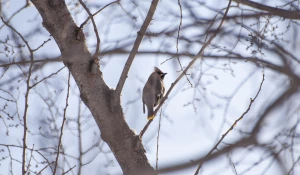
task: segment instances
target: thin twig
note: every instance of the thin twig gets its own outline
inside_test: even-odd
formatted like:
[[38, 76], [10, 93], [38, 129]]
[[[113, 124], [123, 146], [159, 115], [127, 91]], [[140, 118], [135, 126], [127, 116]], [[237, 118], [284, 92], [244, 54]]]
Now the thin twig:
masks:
[[[12, 14], [10, 18], [7, 19], [7, 22], [11, 22], [9, 21], [12, 20], [12, 18], [26, 8], [30, 6], [29, 2], [28, 4], [27, 2], [24, 6], [19, 9], [14, 13]], [[0, 28], [0, 31], [4, 26], [6, 25], [2, 25]], [[1, 13], [0, 15], [2, 15]]]
[[13, 165], [12, 160], [13, 162], [13, 156], [12, 158], [11, 152], [9, 146], [7, 146], [8, 152], [9, 152], [10, 160], [10, 173], [13, 174]]
[[[236, 120], [235, 121], [227, 131], [226, 131], [215, 145], [208, 153], [204, 158], [204, 159], [209, 156], [210, 156], [211, 153], [215, 150], [216, 150], [219, 145], [228, 134], [229, 132], [233, 130], [233, 129], [242, 118], [243, 120], [243, 118], [250, 110], [253, 103], [256, 99], [260, 92], [264, 81], [265, 80], [264, 77], [265, 76], [263, 73], [263, 77], [258, 91], [256, 95], [253, 99], [251, 98], [250, 97], [250, 102], [248, 107], [246, 111]], [[197, 175], [198, 174], [201, 167], [203, 163], [204, 162], [200, 162], [200, 163], [195, 173], [195, 175]]]
[[29, 68], [28, 75], [26, 82], [26, 87], [25, 100], [25, 104], [23, 120], [24, 124], [23, 129], [23, 143], [22, 162], [22, 175], [25, 175], [26, 173], [26, 152], [27, 144], [26, 146], [27, 128], [27, 119], [28, 103], [30, 87], [30, 80], [32, 73], [33, 61], [34, 59], [33, 52], [30, 46], [23, 36], [13, 27], [10, 25], [1, 17], [2, 22], [17, 34], [22, 40], [26, 45], [30, 53], [30, 59], [31, 63]]
[[34, 149], [34, 145], [33, 143], [33, 148], [32, 148], [30, 157], [28, 163], [27, 169], [31, 168], [30, 167], [30, 163], [32, 158], [32, 154]]
[[270, 105], [267, 108], [259, 118], [254, 127], [251, 133], [251, 135], [258, 135], [256, 134], [260, 131], [261, 127], [262, 124], [265, 119], [272, 110], [285, 101], [294, 93], [297, 92], [299, 85], [299, 83], [290, 86], [288, 90], [287, 90], [279, 97], [278, 97], [276, 101], [275, 101]]
[[[47, 164], [46, 166], [37, 173], [37, 175], [41, 175], [42, 171], [43, 171], [51, 164]], [[53, 161], [52, 163], [54, 163]]]
[[39, 46], [35, 49], [31, 50], [34, 52], [38, 50], [42, 47], [48, 42], [52, 40], [51, 39], [50, 37], [49, 39], [45, 41]]
[[232, 165], [233, 170], [235, 174], [236, 175], [238, 175], [235, 165], [230, 156], [228, 152], [227, 156], [231, 165]]
[[290, 175], [294, 170], [294, 168], [296, 165], [297, 164], [300, 162], [300, 155], [297, 160], [294, 162], [293, 162], [292, 166], [288, 172], [287, 175]]
[[[107, 7], [113, 4], [118, 2], [118, 4], [120, 0], [116, 0], [118, 1], [114, 1], [106, 5], [92, 15], [93, 17], [103, 10]], [[82, 29], [84, 25], [88, 22], [89, 19], [91, 19], [90, 15], [80, 26], [80, 29]]]
[[83, 152], [82, 135], [83, 135], [82, 130], [81, 121], [80, 121], [82, 116], [81, 115], [81, 100], [82, 99], [78, 98], [79, 102], [78, 100], [78, 110], [77, 125], [78, 135], [79, 155], [79, 159], [78, 157], [79, 165], [78, 174], [82, 174], [83, 161], [83, 157], [84, 153]]
[[[45, 162], [47, 162], [49, 166], [50, 164], [55, 163], [53, 162], [50, 163], [48, 160], [48, 159], [39, 151], [44, 150], [48, 148], [42, 148], [38, 149], [28, 148], [29, 147], [25, 148], [28, 149], [28, 150], [37, 152], [40, 156], [44, 158]], [[8, 144], [4, 144], [0, 143], [0, 146], [4, 146], [8, 148], [11, 147], [13, 147], [23, 149], [23, 146]], [[50, 168], [53, 173], [53, 169], [52, 171], [51, 165], [50, 167]], [[50, 148], [53, 149], [55, 148]]]
[[32, 55], [32, 50], [28, 43], [25, 39], [15, 28], [8, 24], [8, 21], [7, 23], [1, 15], [1, 19], [4, 24], [10, 28], [16, 33], [17, 33], [22, 40], [26, 45]]
[[[167, 98], [168, 98], [168, 96], [172, 90], [179, 81], [187, 72], [190, 68], [195, 62], [196, 60], [202, 56], [203, 52], [205, 49], [212, 41], [214, 39], [221, 29], [221, 27], [223, 24], [227, 15], [230, 5], [232, 0], [230, 0], [227, 7], [224, 15], [221, 22], [220, 23], [216, 31], [215, 32], [202, 47], [198, 53], [193, 58], [193, 59], [185, 69], [177, 78], [171, 85], [165, 96], [163, 98], [159, 105], [154, 112], [154, 116], [155, 116], [159, 109]], [[139, 137], [142, 138], [143, 135], [153, 120], [149, 120], [143, 129], [140, 133]]]
[[58, 58], [51, 59], [35, 60], [31, 61], [31, 60], [20, 61], [18, 62], [14, 62], [2, 64], [1, 63], [0, 67], [6, 67], [14, 65], [19, 65], [31, 63], [33, 64], [36, 63], [53, 62], [60, 62], [62, 61], [61, 57], [56, 57]]
[[62, 174], [62, 175], [66, 174], [74, 168], [77, 166], [75, 165], [67, 171]]
[[162, 112], [162, 108], [161, 108], [159, 121], [158, 134], [157, 139], [157, 143], [156, 158], [156, 172], [158, 169], [158, 152], [159, 142], [160, 130], [161, 124]]
[[68, 104], [69, 95], [70, 87], [70, 72], [69, 70], [68, 81], [68, 86], [67, 91], [66, 104], [64, 110], [63, 120], [62, 123], [61, 127], [61, 131], [60, 135], [59, 140], [57, 151], [57, 154], [55, 164], [53, 175], [57, 174], [56, 173], [57, 166], [58, 162], [59, 155], [60, 153], [60, 149], [62, 142], [62, 138], [63, 134], [64, 124], [66, 120], [66, 115]]
[[[178, 5], [180, 9], [180, 22], [178, 28], [176, 43], [176, 55], [178, 62], [180, 66], [181, 71], [183, 71], [183, 68], [179, 58], [178, 52], [179, 50], [179, 45], [178, 47], [180, 32], [182, 24], [182, 7], [180, 1], [181, 0], [178, 0]], [[192, 84], [188, 78], [186, 74], [185, 75], [185, 76], [187, 80], [191, 86], [192, 88]]]
[[137, 36], [134, 44], [132, 49], [126, 62], [123, 70], [116, 88], [116, 93], [120, 95], [124, 85], [127, 78], [128, 73], [135, 56], [137, 53], [139, 47], [149, 25], [152, 20], [154, 14], [159, 0], [153, 0], [150, 7], [145, 20], [144, 21], [139, 32], [136, 33], [138, 34]]
[[23, 120], [24, 124], [23, 137], [23, 146], [22, 163], [22, 175], [25, 175], [26, 173], [26, 152], [27, 144], [26, 146], [27, 129], [27, 116], [28, 106], [29, 97], [30, 85], [30, 81], [32, 66], [33, 65], [31, 62], [29, 69], [28, 76], [28, 80], [27, 78], [26, 84], [27, 88], [25, 96], [25, 106]]
[[50, 78], [52, 76], [57, 74], [66, 67], [64, 65], [62, 68], [55, 72], [46, 77], [45, 77], [39, 81], [29, 87], [32, 88], [34, 87], [46, 79]]
[[205, 158], [201, 156], [202, 157], [197, 158], [192, 161], [185, 162], [181, 162], [177, 164], [162, 168], [158, 170], [158, 174], [163, 173], [169, 172], [168, 173], [193, 167], [199, 163], [197, 162], [202, 162], [215, 159], [216, 158], [235, 149], [242, 147], [243, 148], [249, 145], [252, 145], [257, 143], [256, 137], [253, 135], [249, 136], [251, 137], [247, 137], [240, 140], [221, 149], [217, 152], [212, 153], [210, 156], [206, 157]]
[[229, 145], [222, 148], [217, 151], [213, 152], [210, 156], [206, 157], [205, 158], [201, 156], [202, 157], [197, 158], [193, 161], [182, 163], [177, 164], [162, 168], [162, 169], [158, 170], [158, 173], [163, 173], [181, 170], [184, 169], [193, 167], [199, 163], [197, 162], [203, 162], [214, 159], [220, 156], [233, 150], [241, 147], [244, 148], [248, 146], [249, 145], [257, 145], [257, 135], [261, 128], [261, 125], [264, 121], [266, 117], [273, 109], [277, 109], [276, 107], [283, 103], [283, 102], [287, 101], [287, 99], [291, 97], [291, 95], [298, 91], [299, 83], [295, 84], [297, 85], [292, 85], [283, 93], [271, 104], [264, 110], [263, 114], [262, 114], [258, 117], [259, 119], [256, 123], [256, 124], [249, 137], [243, 138], [235, 143]]
[[95, 34], [96, 34], [97, 44], [95, 54], [93, 56], [94, 58], [98, 56], [99, 55], [100, 45], [100, 39], [97, 28], [96, 24], [94, 20], [93, 16], [87, 7], [83, 2], [84, 1], [80, 0], [79, 1], [83, 7], [89, 15], [90, 19], [91, 18]]

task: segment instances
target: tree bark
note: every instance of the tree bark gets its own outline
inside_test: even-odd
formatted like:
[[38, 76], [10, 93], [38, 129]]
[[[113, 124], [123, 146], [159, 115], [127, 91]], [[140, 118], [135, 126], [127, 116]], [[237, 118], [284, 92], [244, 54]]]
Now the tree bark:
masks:
[[54, 38], [61, 52], [63, 58], [63, 62], [69, 69], [78, 86], [79, 90], [81, 94], [81, 98], [92, 114], [101, 132], [101, 137], [109, 146], [122, 169], [124, 174], [157, 174], [150, 165], [148, 161], [143, 147], [139, 138], [129, 127], [125, 121], [123, 111], [120, 102], [120, 95], [106, 85], [102, 77], [102, 73], [97, 66], [93, 66], [92, 70], [89, 70], [90, 63], [93, 59], [91, 53], [89, 52], [85, 42], [85, 37], [83, 33], [76, 24], [72, 18], [68, 10], [64, 0], [31, 0], [39, 12], [43, 19], [43, 25]]

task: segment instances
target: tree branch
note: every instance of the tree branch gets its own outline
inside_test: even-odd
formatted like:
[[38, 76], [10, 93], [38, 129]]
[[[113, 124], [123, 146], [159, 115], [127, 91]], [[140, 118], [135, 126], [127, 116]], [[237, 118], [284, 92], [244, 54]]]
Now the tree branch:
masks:
[[32, 63], [34, 64], [35, 63], [39, 63], [54, 62], [60, 62], [62, 61], [61, 57], [56, 57], [58, 58], [50, 59], [34, 60], [30, 61], [32, 60], [27, 60], [15, 62], [1, 64], [0, 67], [6, 67], [14, 65], [20, 65]]
[[235, 2], [243, 4], [260, 10], [267, 11], [272, 14], [275, 15], [280, 16], [284, 18], [291, 19], [300, 19], [300, 16], [299, 11], [291, 11], [277, 8], [268, 6], [255, 2], [248, 0], [234, 0]]
[[96, 50], [93, 56], [94, 58], [96, 57], [97, 59], [98, 54], [99, 56], [100, 44], [100, 39], [97, 28], [96, 24], [94, 20], [93, 16], [87, 7], [83, 2], [82, 0], [79, 0], [80, 4], [81, 4], [88, 14], [92, 21], [93, 26], [96, 37], [97, 43]]
[[124, 118], [124, 114], [120, 102], [120, 94], [118, 94], [107, 86], [103, 79], [102, 72], [98, 69], [93, 71], [93, 77], [88, 69], [93, 55], [87, 49], [85, 36], [81, 29], [75, 23], [66, 5], [65, 1], [59, 0], [44, 1], [36, 0], [31, 0], [39, 12], [43, 19], [43, 25], [54, 38], [61, 52], [63, 63], [67, 66], [73, 77], [79, 89], [81, 99], [91, 112], [101, 133], [101, 137], [109, 146], [125, 175], [140, 174], [146, 173], [149, 174], [155, 174], [153, 167], [151, 167], [145, 154], [143, 146], [141, 142], [135, 134], [129, 127]]
[[[229, 132], [233, 130], [233, 129], [242, 118], [243, 120], [243, 118], [250, 110], [253, 103], [259, 94], [261, 90], [264, 80], [265, 80], [264, 77], [265, 76], [263, 72], [263, 77], [258, 91], [256, 95], [253, 99], [250, 99], [250, 103], [246, 111], [232, 124], [230, 128], [226, 131], [215, 145], [208, 153], [204, 158], [204, 159], [210, 155], [215, 150], [216, 150], [219, 145], [228, 134]], [[199, 164], [195, 173], [195, 175], [197, 175], [198, 174], [201, 167], [203, 163], [204, 162], [200, 162], [200, 164]]]
[[58, 160], [60, 152], [60, 149], [62, 142], [63, 131], [66, 119], [66, 114], [68, 106], [69, 95], [70, 89], [70, 72], [69, 70], [68, 79], [68, 86], [67, 91], [66, 102], [64, 110], [63, 119], [61, 127], [61, 131], [60, 134], [58, 142], [59, 141], [57, 148], [57, 153], [55, 163], [53, 175], [57, 174], [56, 173], [57, 168], [58, 164]]
[[[171, 86], [161, 101], [159, 105], [154, 112], [154, 117], [158, 111], [163, 104], [164, 102], [168, 97], [168, 96], [177, 83], [178, 83], [183, 76], [186, 75], [186, 74], [189, 69], [195, 62], [198, 58], [202, 56], [203, 52], [208, 45], [209, 45], [219, 32], [221, 30], [221, 26], [222, 26], [226, 18], [231, 2], [231, 0], [230, 0], [227, 7], [224, 15], [216, 31], [215, 32], [209, 39], [202, 47], [196, 56], [193, 57], [193, 59], [188, 65], [185, 69], [179, 76], [171, 85]], [[139, 136], [141, 139], [143, 135], [153, 120], [149, 120], [141, 132], [140, 132]]]
[[[93, 17], [103, 10], [104, 9], [109, 6], [120, 1], [121, 0], [116, 0], [118, 1], [114, 1], [110, 3], [109, 3], [93, 14], [92, 13], [92, 17]], [[91, 16], [90, 16], [80, 25], [80, 29], [82, 29], [84, 25], [88, 22], [89, 19], [91, 19]]]
[[32, 73], [33, 61], [34, 60], [33, 51], [28, 43], [25, 39], [15, 28], [10, 25], [1, 17], [2, 22], [17, 34], [22, 40], [26, 45], [30, 53], [30, 59], [31, 63], [29, 67], [26, 83], [26, 84], [25, 103], [23, 121], [24, 124], [23, 129], [23, 140], [22, 138], [23, 143], [22, 160], [22, 175], [25, 175], [27, 171], [26, 168], [26, 150], [27, 146], [26, 142], [27, 136], [27, 129], [28, 131], [27, 124], [27, 113], [29, 105], [28, 106], [29, 97], [30, 85], [30, 81]]
[[256, 144], [257, 141], [256, 141], [255, 137], [251, 136], [250, 137], [244, 138], [240, 140], [235, 143], [225, 147], [221, 149], [217, 152], [211, 154], [207, 157], [201, 157], [195, 160], [184, 163], [174, 164], [176, 165], [167, 166], [158, 170], [159, 175], [160, 174], [164, 173], [168, 173], [184, 169], [192, 167], [196, 165], [198, 165], [199, 162], [203, 162], [207, 161], [212, 160], [224, 154], [241, 147], [245, 147], [251, 145]]
[[135, 56], [137, 53], [139, 47], [144, 36], [149, 25], [152, 20], [154, 14], [158, 3], [158, 0], [153, 0], [150, 7], [146, 17], [143, 23], [139, 32], [136, 33], [138, 34], [137, 36], [132, 49], [126, 62], [123, 70], [116, 88], [116, 92], [120, 95], [122, 91], [124, 85], [127, 78], [128, 73]]

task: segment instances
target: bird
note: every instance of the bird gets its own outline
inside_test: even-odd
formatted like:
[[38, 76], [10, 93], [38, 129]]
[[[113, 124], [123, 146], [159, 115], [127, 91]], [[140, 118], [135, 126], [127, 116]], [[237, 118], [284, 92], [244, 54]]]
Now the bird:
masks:
[[154, 107], [155, 107], [160, 103], [162, 98], [163, 98], [165, 92], [165, 88], [164, 83], [163, 81], [165, 76], [167, 73], [163, 73], [159, 68], [155, 67], [154, 66], [154, 71], [149, 77], [143, 89], [142, 99], [143, 103], [143, 111], [145, 114], [145, 105], [147, 108], [148, 114], [147, 119], [149, 120], [153, 120], [154, 116]]

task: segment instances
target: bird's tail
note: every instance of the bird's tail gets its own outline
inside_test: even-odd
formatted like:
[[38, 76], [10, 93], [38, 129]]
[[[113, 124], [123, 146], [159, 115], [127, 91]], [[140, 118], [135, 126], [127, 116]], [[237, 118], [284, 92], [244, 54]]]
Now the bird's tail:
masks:
[[153, 120], [154, 118], [153, 105], [152, 107], [148, 107], [148, 120]]

